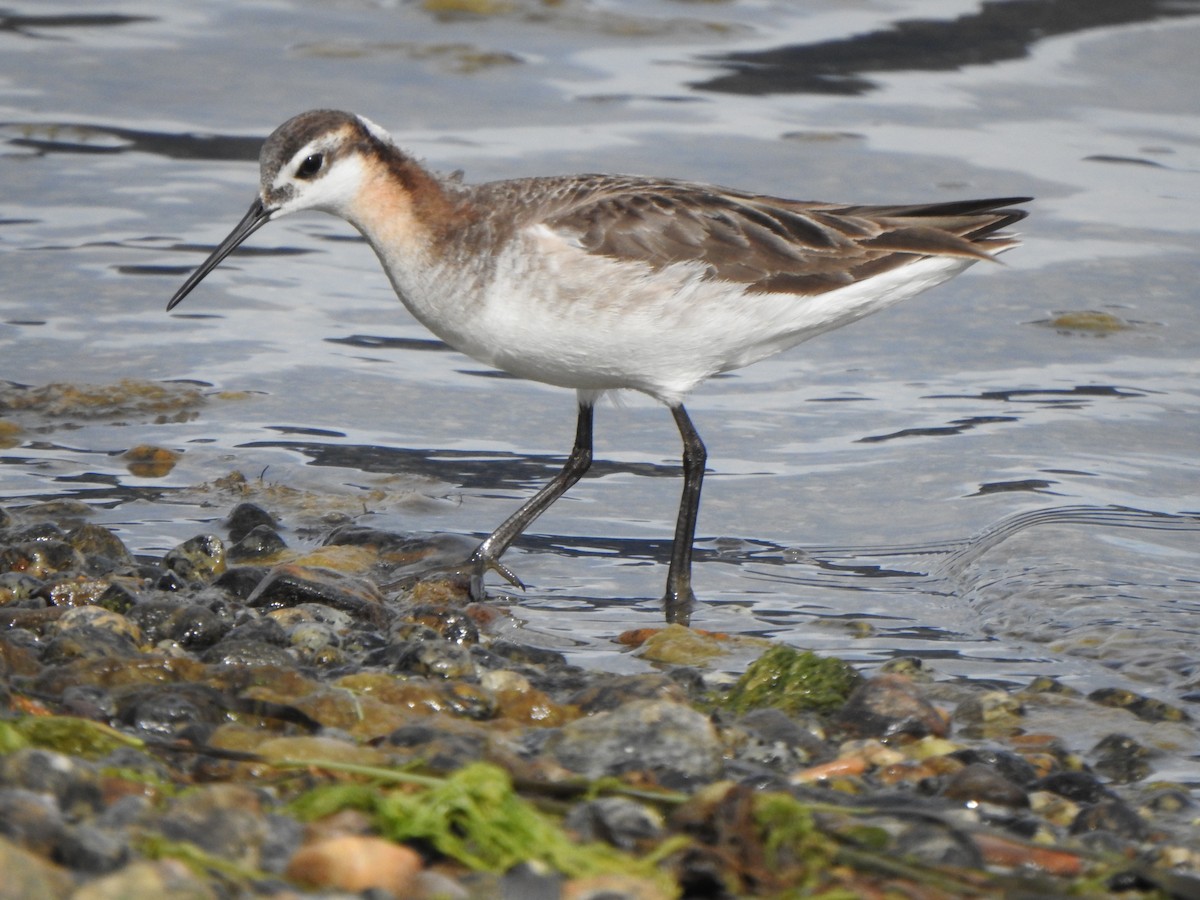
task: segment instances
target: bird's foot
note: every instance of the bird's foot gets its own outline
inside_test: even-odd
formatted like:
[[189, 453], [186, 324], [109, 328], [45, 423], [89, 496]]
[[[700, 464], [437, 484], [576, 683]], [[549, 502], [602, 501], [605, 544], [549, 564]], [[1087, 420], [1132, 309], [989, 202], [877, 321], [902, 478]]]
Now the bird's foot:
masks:
[[526, 586], [515, 573], [496, 557], [487, 552], [481, 547], [475, 551], [464, 566], [464, 572], [469, 578], [469, 591], [471, 599], [475, 601], [482, 601], [487, 597], [483, 584], [484, 577], [489, 570], [496, 572], [510, 584], [525, 592]]

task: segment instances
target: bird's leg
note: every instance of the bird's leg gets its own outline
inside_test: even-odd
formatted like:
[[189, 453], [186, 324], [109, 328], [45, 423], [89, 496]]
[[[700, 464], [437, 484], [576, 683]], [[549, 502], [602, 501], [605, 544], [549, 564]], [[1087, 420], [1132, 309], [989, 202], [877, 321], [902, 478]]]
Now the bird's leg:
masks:
[[572, 451], [561, 471], [547, 484], [510, 516], [483, 541], [473, 553], [468, 564], [471, 568], [471, 595], [480, 600], [484, 595], [482, 579], [488, 569], [494, 569], [513, 585], [524, 589], [524, 585], [509, 569], [500, 562], [500, 558], [514, 540], [522, 534], [537, 518], [582, 477], [591, 465], [593, 442], [593, 405], [589, 402], [580, 402], [575, 441]]
[[684, 483], [669, 567], [664, 604], [666, 618], [669, 623], [689, 624], [691, 609], [695, 600], [691, 585], [691, 564], [701, 491], [707, 456], [706, 448], [683, 406], [679, 404], [670, 407], [683, 441], [682, 463]]

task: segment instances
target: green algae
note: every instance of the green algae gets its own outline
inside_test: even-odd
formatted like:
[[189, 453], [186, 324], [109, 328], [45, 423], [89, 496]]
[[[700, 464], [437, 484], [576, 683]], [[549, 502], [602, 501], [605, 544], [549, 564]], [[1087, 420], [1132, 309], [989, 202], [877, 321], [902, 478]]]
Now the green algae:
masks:
[[144, 742], [101, 723], [71, 716], [40, 716], [28, 715], [0, 722], [0, 753], [9, 753], [28, 746], [91, 759], [100, 758], [122, 747], [144, 748]]
[[635, 857], [606, 844], [577, 842], [553, 819], [517, 793], [507, 772], [488, 763], [473, 763], [443, 778], [401, 771], [373, 770], [396, 785], [388, 788], [378, 782], [328, 785], [309, 791], [292, 802], [291, 810], [303, 820], [318, 819], [349, 807], [369, 812], [380, 835], [399, 841], [423, 840], [450, 858], [478, 871], [504, 872], [520, 862], [538, 861], [569, 877], [622, 873], [633, 874], [655, 881], [670, 897], [677, 893], [669, 877], [657, 865], [662, 858], [686, 844], [687, 840], [668, 840], [651, 856]]
[[752, 663], [721, 702], [721, 706], [739, 714], [765, 707], [774, 707], [790, 714], [805, 712], [831, 712], [841, 707], [853, 689], [862, 681], [862, 677], [847, 663], [837, 658], [821, 657], [810, 651], [798, 651], [782, 645], [769, 650]]

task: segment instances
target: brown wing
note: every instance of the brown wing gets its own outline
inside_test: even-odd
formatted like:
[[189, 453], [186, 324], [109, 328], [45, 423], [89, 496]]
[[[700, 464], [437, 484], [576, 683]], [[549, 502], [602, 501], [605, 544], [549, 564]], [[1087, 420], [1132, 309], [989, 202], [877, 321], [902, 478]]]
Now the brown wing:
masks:
[[[1027, 215], [1023, 210], [1002, 208], [1029, 198], [1010, 198], [903, 206], [845, 206], [780, 199], [685, 182], [609, 176], [583, 176], [559, 179], [533, 179], [523, 184], [525, 208], [536, 218], [589, 251], [620, 259], [645, 261], [656, 267], [687, 261], [703, 262], [713, 276], [747, 284], [753, 290], [816, 295], [910, 262], [916, 257], [943, 255], [984, 259], [1016, 242], [997, 231]], [[520, 192], [519, 181], [506, 184]]]

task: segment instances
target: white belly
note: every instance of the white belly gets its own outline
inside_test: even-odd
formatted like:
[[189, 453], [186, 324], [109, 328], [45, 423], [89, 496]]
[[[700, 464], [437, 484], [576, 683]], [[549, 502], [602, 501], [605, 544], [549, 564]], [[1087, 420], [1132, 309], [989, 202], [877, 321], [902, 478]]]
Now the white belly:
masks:
[[516, 376], [588, 392], [624, 388], [643, 391], [668, 403], [678, 401], [701, 381], [717, 373], [742, 367], [912, 296], [952, 277], [972, 261], [946, 257], [916, 258], [913, 263], [817, 296], [747, 292], [744, 285], [706, 277], [703, 265], [679, 264], [653, 272], [649, 267], [592, 255], [547, 232], [535, 233], [520, 252], [513, 244], [482, 285], [459, 268], [444, 266], [427, 272], [425, 278], [393, 279], [402, 298], [419, 319], [456, 350]]

